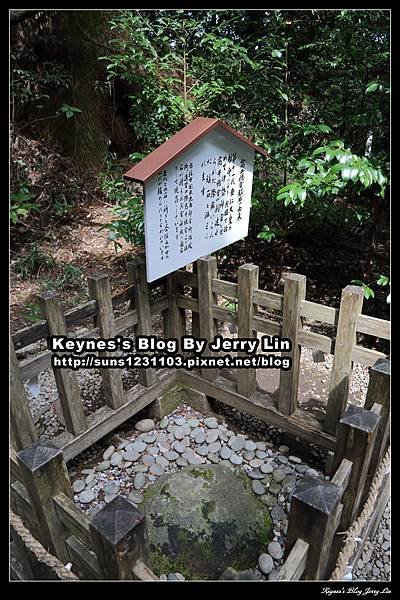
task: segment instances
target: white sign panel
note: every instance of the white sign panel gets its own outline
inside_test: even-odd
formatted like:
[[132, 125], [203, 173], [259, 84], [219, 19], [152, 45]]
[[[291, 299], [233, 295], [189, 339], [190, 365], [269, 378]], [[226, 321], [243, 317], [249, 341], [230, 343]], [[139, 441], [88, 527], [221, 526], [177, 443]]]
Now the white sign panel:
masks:
[[248, 232], [254, 161], [254, 149], [222, 128], [217, 128], [204, 136], [145, 184], [145, 234], [147, 277], [149, 282], [157, 279], [246, 236]]

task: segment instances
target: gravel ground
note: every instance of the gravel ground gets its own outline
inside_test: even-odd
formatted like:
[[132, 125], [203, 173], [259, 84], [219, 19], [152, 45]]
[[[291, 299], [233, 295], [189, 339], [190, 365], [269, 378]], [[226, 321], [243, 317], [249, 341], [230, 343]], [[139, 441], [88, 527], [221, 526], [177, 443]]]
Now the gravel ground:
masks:
[[374, 537], [371, 541], [368, 537], [360, 558], [357, 563], [355, 571], [353, 575], [353, 580], [366, 581], [373, 580], [390, 581], [391, 577], [391, 504], [389, 500]]

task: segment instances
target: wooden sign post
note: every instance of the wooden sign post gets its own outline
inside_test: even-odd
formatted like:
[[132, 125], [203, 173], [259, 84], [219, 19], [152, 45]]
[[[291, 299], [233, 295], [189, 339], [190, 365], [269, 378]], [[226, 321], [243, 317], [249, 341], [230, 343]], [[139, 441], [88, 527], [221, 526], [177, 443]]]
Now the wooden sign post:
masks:
[[144, 184], [145, 237], [147, 277], [148, 282], [158, 279], [198, 259], [247, 236], [250, 210], [254, 160], [255, 151], [265, 156], [266, 152], [226, 124], [216, 119], [198, 117], [128, 171], [123, 177]]

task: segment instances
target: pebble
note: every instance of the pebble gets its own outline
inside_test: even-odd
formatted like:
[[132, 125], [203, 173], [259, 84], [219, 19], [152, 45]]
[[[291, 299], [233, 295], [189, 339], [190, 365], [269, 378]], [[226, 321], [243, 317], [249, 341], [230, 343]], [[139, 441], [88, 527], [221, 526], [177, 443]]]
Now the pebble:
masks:
[[173, 451], [168, 451], [164, 454], [164, 458], [168, 460], [169, 461], [173, 461], [177, 459], [179, 455], [178, 454], [177, 452], [172, 450]]
[[279, 445], [278, 451], [284, 453], [290, 452], [289, 451], [289, 447], [285, 445], [281, 445], [280, 447]]
[[216, 429], [211, 429], [207, 434], [206, 440], [208, 444], [215, 442], [216, 442], [219, 436], [219, 431]]
[[258, 468], [262, 466], [263, 462], [263, 460], [259, 458], [254, 458], [256, 459], [252, 459], [249, 464], [250, 464], [250, 466], [254, 468]]
[[266, 575], [267, 575], [271, 572], [274, 567], [274, 565], [272, 557], [268, 554], [265, 553], [260, 555], [258, 561], [258, 565], [261, 571]]
[[264, 475], [260, 470], [256, 469], [253, 470], [249, 471], [248, 470], [247, 474], [250, 478], [255, 480], [257, 479], [259, 480], [264, 479]]
[[195, 419], [188, 419], [187, 424], [192, 428], [197, 428], [200, 422], [198, 419], [194, 418]]
[[173, 441], [172, 447], [174, 451], [180, 453], [178, 454], [182, 454], [185, 452], [186, 448], [186, 447], [183, 443], [176, 441], [174, 443]]
[[193, 453], [187, 459], [189, 464], [194, 465], [199, 464], [203, 464], [205, 461], [206, 460], [195, 453]]
[[136, 451], [134, 450], [124, 451], [123, 458], [124, 460], [130, 462], [135, 462], [137, 461], [139, 457], [139, 453]]
[[146, 482], [146, 478], [144, 474], [140, 472], [139, 472], [135, 475], [133, 484], [135, 489], [138, 490], [144, 487], [144, 486]]
[[252, 489], [255, 494], [261, 496], [265, 494], [265, 486], [258, 480], [253, 480], [252, 483]]
[[278, 505], [271, 509], [271, 516], [274, 521], [281, 521], [288, 518], [287, 517], [287, 516], [283, 509]]
[[110, 462], [112, 466], [117, 466], [122, 462], [123, 458], [123, 456], [121, 452], [115, 452], [111, 457]]
[[114, 483], [109, 483], [105, 484], [103, 489], [105, 494], [108, 495], [112, 496], [117, 494], [118, 490], [118, 485]]
[[249, 440], [246, 440], [244, 445], [244, 449], [247, 451], [255, 451], [257, 446], [256, 445], [253, 441]]
[[216, 418], [214, 417], [209, 417], [205, 419], [204, 422], [207, 428], [212, 429], [214, 429], [218, 427], [218, 422]]
[[240, 456], [234, 453], [232, 453], [229, 458], [230, 462], [235, 465], [239, 465], [242, 464], [243, 460], [244, 459]]
[[272, 476], [275, 482], [279, 483], [285, 479], [285, 473], [279, 468], [274, 471], [273, 470]]
[[221, 449], [220, 453], [220, 457], [225, 460], [228, 460], [230, 457], [233, 451], [225, 446]]
[[77, 493], [78, 493], [84, 490], [85, 486], [85, 482], [82, 480], [77, 480], [73, 483], [72, 487], [73, 491]]
[[110, 468], [110, 462], [108, 461], [103, 461], [96, 466], [95, 470], [99, 472], [105, 471], [106, 470]]
[[209, 453], [207, 456], [208, 460], [213, 463], [215, 464], [219, 463], [220, 459], [219, 458], [216, 454], [212, 453]]
[[[135, 442], [134, 442], [131, 449], [141, 453], [145, 451], [147, 447], [147, 444], [144, 442], [139, 440]], [[128, 450], [128, 447], [126, 447], [126, 450]]]
[[231, 438], [229, 442], [228, 443], [229, 447], [235, 452], [237, 452], [241, 451], [244, 447], [244, 446], [245, 441], [243, 437], [236, 436], [238, 437]]
[[159, 454], [159, 450], [158, 446], [150, 446], [147, 448], [147, 452], [153, 456], [157, 456]]
[[145, 433], [140, 436], [141, 440], [147, 444], [154, 444], [156, 440], [156, 437], [154, 433]]
[[293, 463], [300, 464], [302, 463], [300, 462], [302, 462], [300, 458], [296, 456], [290, 455], [289, 457], [289, 461]]
[[209, 452], [212, 453], [217, 453], [220, 451], [221, 447], [221, 446], [220, 442], [214, 442], [210, 444], [209, 445]]
[[203, 444], [206, 440], [206, 434], [202, 431], [200, 431], [200, 432], [196, 434], [195, 439], [196, 444]]
[[259, 450], [265, 451], [267, 448], [267, 446], [265, 442], [256, 442], [256, 448]]
[[115, 446], [111, 445], [103, 454], [103, 460], [105, 461], [109, 460], [114, 453], [115, 451]]
[[276, 560], [280, 560], [283, 556], [283, 552], [281, 547], [279, 543], [273, 541], [268, 544], [267, 549], [268, 554], [274, 559]]
[[133, 490], [129, 493], [128, 498], [130, 500], [135, 504], [139, 504], [141, 503], [143, 499], [143, 495], [139, 492], [135, 490]]
[[207, 456], [209, 453], [210, 452], [209, 447], [208, 445], [203, 445], [205, 446], [201, 446], [195, 450], [201, 456]]
[[96, 497], [94, 492], [91, 490], [84, 490], [86, 491], [82, 491], [79, 495], [79, 500], [82, 504], [86, 504], [92, 502], [95, 498]]
[[168, 417], [164, 416], [160, 422], [159, 424], [159, 428], [162, 430], [167, 428], [169, 424], [169, 420]]
[[174, 432], [174, 436], [176, 440], [182, 440], [185, 436], [185, 432], [183, 428], [181, 427], [177, 427]]
[[278, 455], [277, 458], [278, 461], [284, 464], [288, 463], [288, 457], [284, 455]]
[[149, 454], [145, 454], [147, 455], [143, 455], [141, 459], [144, 465], [149, 466], [153, 465], [155, 462], [155, 457]]
[[85, 480], [85, 483], [88, 484], [89, 484], [97, 478], [93, 472], [89, 474], [88, 474]]
[[104, 496], [104, 500], [107, 504], [111, 502], [113, 499], [117, 497], [117, 494], [112, 494], [114, 495], [106, 495]]
[[134, 465], [131, 469], [132, 472], [139, 473], [144, 473], [148, 471], [148, 466], [141, 464], [137, 464], [139, 465]]
[[180, 456], [179, 456], [176, 461], [176, 464], [179, 466], [183, 467], [188, 465], [188, 463], [186, 459], [184, 457]]
[[135, 428], [138, 431], [143, 432], [147, 432], [151, 431], [155, 428], [155, 424], [153, 420], [151, 419], [144, 419], [136, 423]]
[[161, 456], [157, 456], [156, 459], [156, 463], [159, 464], [164, 467], [164, 468], [168, 466], [169, 462], [165, 457]]
[[164, 473], [164, 469], [160, 464], [154, 463], [156, 464], [151, 465], [149, 469], [149, 471], [152, 475], [159, 476], [163, 475]]
[[274, 469], [272, 464], [270, 463], [263, 463], [265, 464], [261, 465], [260, 469], [262, 473], [267, 474], [272, 473]]
[[254, 459], [255, 457], [255, 453], [252, 451], [245, 451], [243, 455], [243, 457], [246, 461], [250, 461]]

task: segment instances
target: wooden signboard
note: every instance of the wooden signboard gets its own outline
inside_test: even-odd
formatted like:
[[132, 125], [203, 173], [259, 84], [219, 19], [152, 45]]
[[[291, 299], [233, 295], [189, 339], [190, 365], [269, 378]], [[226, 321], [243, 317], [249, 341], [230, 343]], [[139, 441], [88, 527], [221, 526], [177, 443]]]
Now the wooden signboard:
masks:
[[188, 125], [127, 172], [125, 178], [141, 182], [144, 186], [145, 233], [147, 280], [151, 282], [246, 236], [248, 231], [255, 151], [265, 155], [264, 151], [227, 125], [218, 120], [199, 117]]

